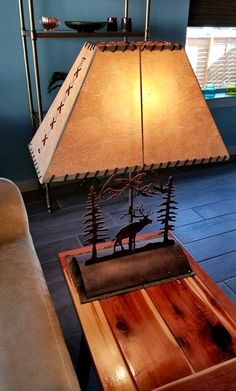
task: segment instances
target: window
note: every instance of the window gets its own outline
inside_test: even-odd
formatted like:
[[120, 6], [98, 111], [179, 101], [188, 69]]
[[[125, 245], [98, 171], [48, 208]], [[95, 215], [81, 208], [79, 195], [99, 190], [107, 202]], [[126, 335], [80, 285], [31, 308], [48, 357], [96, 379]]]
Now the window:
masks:
[[232, 28], [228, 27], [224, 28], [220, 27], [188, 27], [187, 29], [186, 52], [201, 87], [202, 89], [207, 84], [213, 84], [216, 89], [224, 89], [227, 85], [236, 84], [236, 27]]

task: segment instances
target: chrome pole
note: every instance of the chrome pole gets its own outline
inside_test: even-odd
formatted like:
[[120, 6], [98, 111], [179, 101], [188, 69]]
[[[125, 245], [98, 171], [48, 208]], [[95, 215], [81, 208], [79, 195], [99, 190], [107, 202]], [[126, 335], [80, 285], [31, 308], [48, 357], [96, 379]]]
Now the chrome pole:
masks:
[[35, 131], [35, 125], [33, 103], [32, 92], [31, 85], [30, 68], [29, 70], [28, 52], [26, 39], [25, 30], [25, 24], [22, 0], [18, 0], [19, 9], [20, 23], [21, 36], [23, 49], [24, 65], [25, 69], [26, 81], [27, 88], [28, 100], [30, 115], [32, 127], [33, 131]]
[[[129, 0], [125, 0], [124, 5], [124, 17], [127, 18], [128, 16], [129, 2]], [[124, 37], [124, 42], [127, 42], [127, 37]]]
[[149, 38], [150, 26], [150, 10], [151, 0], [146, 0], [146, 6], [145, 23], [145, 32], [144, 39], [146, 42]]
[[126, 17], [127, 19], [128, 15], [129, 1], [130, 0], [125, 0], [125, 4], [124, 17]]
[[38, 114], [39, 124], [41, 124], [42, 120], [42, 103], [41, 94], [40, 81], [39, 74], [38, 57], [37, 53], [36, 36], [34, 18], [33, 2], [32, 0], [28, 0], [29, 11], [30, 27], [30, 32], [32, 47], [33, 58], [34, 72], [35, 80], [36, 96], [37, 100]]

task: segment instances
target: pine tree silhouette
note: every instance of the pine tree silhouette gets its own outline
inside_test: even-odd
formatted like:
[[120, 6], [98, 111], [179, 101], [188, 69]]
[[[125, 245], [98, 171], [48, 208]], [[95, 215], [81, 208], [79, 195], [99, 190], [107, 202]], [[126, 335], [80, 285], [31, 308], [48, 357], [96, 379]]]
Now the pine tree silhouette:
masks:
[[87, 238], [86, 244], [92, 244], [92, 256], [91, 263], [96, 262], [97, 256], [97, 251], [96, 244], [103, 241], [109, 237], [106, 234], [107, 229], [103, 228], [104, 220], [98, 201], [98, 197], [94, 186], [90, 186], [90, 191], [88, 195], [87, 205], [86, 209], [89, 211], [84, 215], [85, 220], [83, 221], [84, 227], [84, 233]]
[[175, 222], [177, 213], [174, 211], [178, 209], [175, 205], [178, 203], [172, 198], [176, 197], [174, 195], [174, 188], [173, 177], [169, 177], [168, 181], [167, 186], [163, 188], [163, 192], [165, 195], [164, 200], [166, 200], [162, 203], [160, 205], [161, 208], [157, 211], [158, 216], [157, 221], [160, 221], [162, 225], [161, 232], [163, 235], [163, 243], [167, 243], [171, 240], [168, 239], [168, 234], [169, 230], [174, 230], [174, 226], [175, 225], [170, 222]]

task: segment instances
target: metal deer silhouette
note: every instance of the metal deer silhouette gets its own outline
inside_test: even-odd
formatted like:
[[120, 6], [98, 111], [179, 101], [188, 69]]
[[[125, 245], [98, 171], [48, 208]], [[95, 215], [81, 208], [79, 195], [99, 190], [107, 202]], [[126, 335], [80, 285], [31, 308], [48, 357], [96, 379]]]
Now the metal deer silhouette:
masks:
[[145, 214], [144, 215], [144, 211], [143, 204], [138, 210], [140, 213], [140, 215], [135, 215], [136, 208], [132, 216], [136, 218], [140, 217], [142, 218], [138, 221], [129, 223], [123, 227], [116, 233], [116, 237], [114, 245], [114, 251], [115, 253], [116, 245], [120, 245], [122, 250], [124, 250], [122, 240], [128, 238], [129, 240], [129, 250], [131, 250], [135, 249], [135, 244], [136, 234], [142, 230], [145, 226], [152, 223], [152, 221], [149, 217], [151, 213], [149, 212]]

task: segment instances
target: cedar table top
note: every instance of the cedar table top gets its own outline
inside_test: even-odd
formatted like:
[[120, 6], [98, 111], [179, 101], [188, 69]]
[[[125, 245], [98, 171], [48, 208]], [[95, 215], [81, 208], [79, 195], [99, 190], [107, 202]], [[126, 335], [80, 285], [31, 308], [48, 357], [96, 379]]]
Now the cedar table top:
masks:
[[[105, 391], [131, 391], [135, 390], [146, 391], [155, 390], [184, 391], [199, 391], [208, 390], [214, 387], [214, 391], [232, 391], [236, 389], [236, 308], [230, 300], [188, 254], [189, 263], [196, 274], [191, 277], [103, 299], [84, 304], [80, 303], [79, 296], [71, 278], [65, 256], [86, 252], [89, 249], [84, 247], [59, 254], [62, 269], [77, 313], [95, 365], [100, 382]], [[222, 330], [222, 326], [226, 328], [230, 334], [232, 339], [231, 343], [217, 343], [218, 330]], [[111, 243], [99, 244], [98, 249], [114, 245]], [[139, 239], [150, 237], [154, 234], [139, 235]]]

